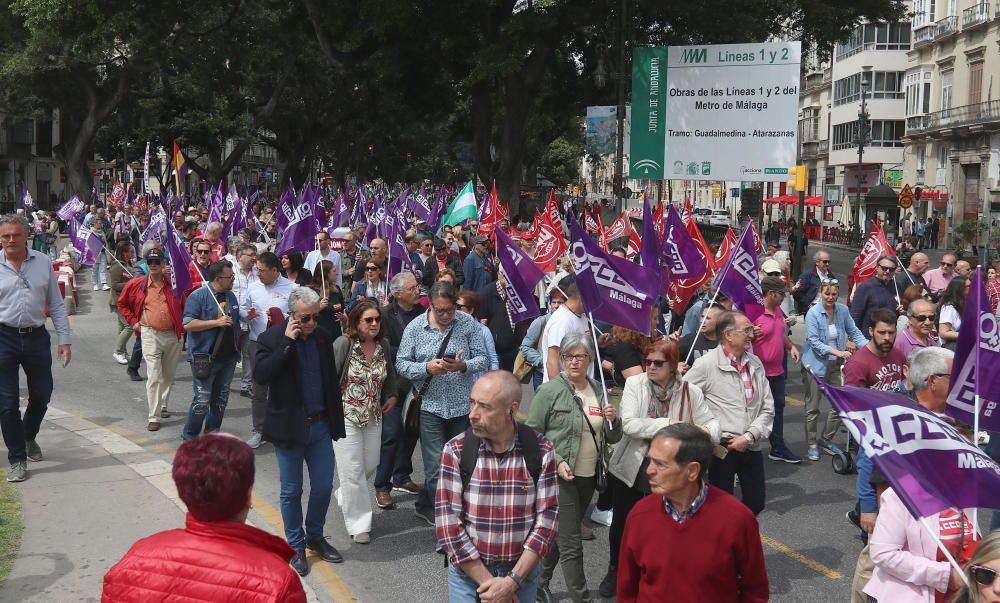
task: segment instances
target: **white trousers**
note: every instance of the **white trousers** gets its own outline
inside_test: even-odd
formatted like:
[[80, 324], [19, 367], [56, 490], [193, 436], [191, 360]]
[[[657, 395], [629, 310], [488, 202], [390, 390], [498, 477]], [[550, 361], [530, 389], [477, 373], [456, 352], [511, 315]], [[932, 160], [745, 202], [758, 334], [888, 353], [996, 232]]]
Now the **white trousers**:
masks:
[[339, 485], [335, 494], [337, 502], [343, 513], [346, 530], [350, 536], [371, 531], [372, 521], [372, 504], [368, 486], [368, 482], [373, 476], [379, 464], [382, 427], [381, 423], [370, 422], [366, 427], [360, 427], [349, 421], [345, 421], [346, 437], [333, 441]]
[[153, 422], [160, 422], [159, 415], [161, 408], [166, 408], [175, 376], [176, 367], [182, 352], [182, 343], [173, 330], [167, 331], [159, 331], [143, 325], [140, 329], [143, 356], [147, 366], [147, 378], [146, 385], [149, 414], [148, 421]]

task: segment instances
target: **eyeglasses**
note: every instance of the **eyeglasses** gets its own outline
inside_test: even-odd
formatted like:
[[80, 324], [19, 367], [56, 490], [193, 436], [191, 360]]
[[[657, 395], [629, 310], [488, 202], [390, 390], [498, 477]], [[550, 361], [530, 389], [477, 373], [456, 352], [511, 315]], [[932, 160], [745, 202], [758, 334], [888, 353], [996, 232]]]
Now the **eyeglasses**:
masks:
[[817, 260], [817, 263], [824, 264], [829, 264], [830, 262], [829, 258], [824, 260]]
[[431, 305], [431, 309], [435, 314], [442, 315], [447, 315], [454, 314], [456, 310], [456, 306], [452, 306], [448, 308], [441, 308]]
[[933, 315], [910, 315], [911, 320], [918, 322], [924, 322], [933, 321], [934, 317]]
[[563, 356], [563, 360], [568, 363], [571, 362], [584, 362], [589, 361], [589, 354], [568, 354]]
[[366, 266], [366, 271], [377, 271], [379, 267], [375, 266]]
[[878, 265], [878, 268], [884, 271], [892, 271], [896, 268], [895, 267], [894, 265], [885, 266], [887, 265]]
[[211, 250], [196, 250], [196, 253], [200, 255], [205, 254], [210, 254], [211, 252]]
[[748, 336], [753, 335], [754, 329], [752, 326], [741, 329], [733, 328], [727, 330], [732, 332], [742, 333]]
[[951, 373], [935, 373], [931, 375], [937, 377], [949, 377], [950, 379]]
[[998, 575], [998, 571], [984, 566], [975, 565], [971, 565], [970, 570], [973, 578], [979, 585], [986, 586], [991, 586], [996, 580]]
[[839, 285], [839, 280], [835, 278], [825, 278], [820, 280], [821, 284], [826, 285]]
[[296, 319], [302, 323], [307, 324], [313, 322], [314, 320], [318, 320], [319, 314], [304, 314], [297, 317]]
[[666, 360], [651, 359], [647, 358], [642, 361], [646, 367], [652, 366], [656, 368], [661, 368], [668, 362]]

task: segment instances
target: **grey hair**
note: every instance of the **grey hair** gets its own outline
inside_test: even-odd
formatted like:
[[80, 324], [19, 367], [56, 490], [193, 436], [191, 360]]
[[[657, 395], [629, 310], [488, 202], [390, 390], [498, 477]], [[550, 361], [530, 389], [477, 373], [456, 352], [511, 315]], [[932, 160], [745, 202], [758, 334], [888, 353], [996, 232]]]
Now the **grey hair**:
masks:
[[220, 222], [211, 222], [206, 225], [205, 229], [206, 233], [212, 231], [212, 232], [221, 231], [223, 228], [223, 224]]
[[415, 276], [409, 272], [404, 271], [395, 275], [391, 280], [389, 284], [390, 291], [395, 294], [405, 289], [405, 281], [409, 278], [413, 278], [415, 281]]
[[927, 347], [914, 350], [909, 358], [909, 380], [915, 392], [927, 389], [929, 377], [936, 374], [941, 375], [948, 373], [948, 361], [954, 359], [954, 352], [945, 348], [937, 347]]
[[243, 243], [243, 238], [237, 235], [233, 235], [235, 236], [230, 236], [227, 240], [227, 249], [232, 253], [238, 251], [240, 247]]
[[7, 225], [17, 225], [21, 227], [26, 235], [30, 234], [32, 230], [29, 222], [25, 216], [18, 214], [7, 214], [0, 216], [0, 227]]
[[788, 251], [780, 250], [775, 252], [772, 256], [774, 260], [778, 262], [779, 266], [784, 270], [785, 265], [789, 259], [790, 255]]
[[318, 304], [320, 300], [319, 294], [308, 287], [298, 287], [292, 291], [288, 298], [288, 307], [290, 311], [295, 312], [299, 305], [305, 305]]
[[560, 343], [560, 357], [564, 356], [571, 351], [580, 347], [584, 348], [592, 360], [596, 358], [596, 354], [590, 333], [586, 332], [573, 332], [565, 335]]
[[820, 259], [821, 254], [824, 254], [829, 255], [828, 251], [824, 249], [819, 249], [821, 250], [818, 250], [813, 254], [812, 259], [814, 263], [818, 262]]

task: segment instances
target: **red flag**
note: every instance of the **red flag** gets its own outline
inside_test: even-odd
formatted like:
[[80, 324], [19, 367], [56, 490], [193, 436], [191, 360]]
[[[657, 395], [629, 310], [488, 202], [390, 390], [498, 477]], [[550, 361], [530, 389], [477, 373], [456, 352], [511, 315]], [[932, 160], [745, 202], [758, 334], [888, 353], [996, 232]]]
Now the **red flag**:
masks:
[[600, 234], [599, 228], [598, 224], [593, 215], [594, 211], [590, 208], [584, 209], [584, 225], [585, 229], [588, 234]]
[[626, 259], [632, 260], [640, 253], [642, 246], [641, 238], [639, 233], [632, 224], [631, 220], [627, 220], [628, 234], [628, 239], [626, 247]]
[[[688, 231], [695, 243], [699, 252], [705, 260], [707, 265], [710, 269], [701, 276], [695, 278], [671, 280], [669, 295], [670, 305], [674, 312], [683, 312], [693, 294], [710, 279], [716, 270], [713, 262], [707, 260], [711, 257], [707, 245], [694, 220], [688, 220], [685, 224]], [[685, 215], [690, 215], [690, 204], [686, 203]]]
[[654, 223], [658, 237], [662, 239], [665, 226], [664, 213], [664, 206], [662, 201], [658, 201], [655, 209], [653, 212], [653, 217]]
[[[537, 242], [534, 256], [534, 260], [544, 271], [549, 272], [557, 269], [557, 261], [568, 249], [568, 245], [563, 234], [561, 220], [557, 223], [552, 222], [552, 214], [547, 203], [545, 214], [537, 216]], [[550, 203], [554, 203], [554, 195], [550, 195]], [[558, 221], [558, 212], [555, 217]]]
[[493, 238], [493, 233], [495, 228], [503, 218], [502, 211], [496, 190], [494, 181], [491, 191], [487, 201], [487, 206], [481, 218], [479, 228], [479, 234]]
[[895, 257], [894, 251], [887, 243], [881, 223], [876, 222], [860, 254], [856, 259], [853, 267], [848, 276], [848, 305], [852, 300], [854, 291], [857, 285], [873, 277], [877, 269], [877, 259], [883, 255], [891, 255]]
[[544, 213], [550, 223], [559, 227], [559, 232], [562, 233], [562, 222], [559, 205], [555, 197], [554, 189], [551, 189], [545, 206]]
[[693, 214], [691, 206], [690, 199], [686, 197], [685, 202], [684, 209], [681, 216], [682, 217], [682, 221], [686, 226], [693, 223]]
[[625, 212], [622, 212], [618, 217], [607, 229], [604, 234], [605, 238], [609, 242], [624, 236], [627, 236], [631, 226], [630, 221]]
[[608, 240], [602, 221], [600, 207], [595, 207], [593, 214], [597, 224], [598, 231], [598, 240], [599, 244], [604, 251], [608, 253]]
[[728, 260], [736, 243], [737, 239], [734, 231], [730, 226], [713, 259], [714, 265], [714, 270], [718, 271]]
[[761, 238], [757, 230], [753, 221], [751, 219], [750, 224], [751, 230], [754, 240], [754, 245], [757, 255], [764, 253], [765, 249]]

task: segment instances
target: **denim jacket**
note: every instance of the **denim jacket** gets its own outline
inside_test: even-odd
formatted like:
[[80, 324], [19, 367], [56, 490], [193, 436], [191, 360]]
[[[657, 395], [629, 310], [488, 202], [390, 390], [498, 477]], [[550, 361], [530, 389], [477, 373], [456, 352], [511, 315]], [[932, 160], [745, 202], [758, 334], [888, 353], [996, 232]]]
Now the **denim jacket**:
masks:
[[[184, 326], [194, 320], [213, 320], [219, 317], [219, 308], [215, 299], [215, 292], [211, 289], [211, 285], [207, 284], [195, 289], [188, 297], [184, 306], [183, 319]], [[194, 354], [211, 354], [218, 334], [218, 329], [210, 329], [202, 331], [187, 331], [187, 360], [192, 361]], [[238, 341], [240, 332], [239, 305], [234, 294], [230, 290], [226, 295], [234, 333], [234, 342]]]
[[[806, 315], [806, 328], [805, 343], [801, 361], [802, 366], [812, 368], [818, 375], [823, 376], [826, 371], [826, 365], [830, 357], [830, 348], [827, 338], [828, 317], [824, 304], [818, 304], [809, 309]], [[857, 327], [846, 305], [836, 302], [835, 307], [834, 323], [838, 333], [836, 350], [845, 350], [848, 336], [860, 348], [867, 344], [868, 340]]]

